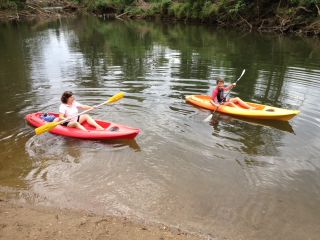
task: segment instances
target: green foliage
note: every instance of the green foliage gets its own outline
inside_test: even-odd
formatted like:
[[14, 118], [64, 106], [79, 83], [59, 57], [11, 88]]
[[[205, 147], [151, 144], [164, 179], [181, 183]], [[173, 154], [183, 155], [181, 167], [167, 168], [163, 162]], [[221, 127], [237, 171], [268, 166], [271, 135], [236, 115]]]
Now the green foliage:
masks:
[[17, 7], [17, 5], [12, 1], [0, 1], [0, 9], [16, 9]]
[[224, 12], [230, 15], [235, 15], [243, 11], [248, 10], [248, 6], [245, 0], [232, 1], [224, 0], [217, 1], [201, 0], [196, 1], [188, 0], [183, 1], [178, 1], [180, 2], [173, 1], [169, 8], [169, 13], [174, 16], [178, 18], [183, 18], [202, 19], [213, 18], [217, 16], [219, 12]]
[[164, 15], [168, 14], [168, 10], [172, 3], [172, 1], [170, 0], [160, 0], [162, 1], [157, 1], [152, 3], [150, 8], [147, 9], [145, 13], [146, 16], [152, 16], [158, 14]]
[[243, 10], [245, 10], [246, 6], [246, 5], [245, 1], [241, 0], [237, 1], [236, 2], [236, 3], [229, 8], [228, 11], [231, 14], [236, 14], [242, 11]]
[[320, 0], [289, 0], [290, 3], [297, 6], [306, 6], [306, 7], [316, 4], [320, 4]]
[[25, 4], [26, 0], [0, 0], [0, 9], [13, 9], [11, 10], [19, 9], [23, 8]]
[[160, 13], [165, 14], [169, 13], [168, 12], [168, 10], [172, 4], [172, 1], [170, 0], [162, 0], [160, 5], [160, 9], [161, 9]]
[[172, 4], [172, 1], [170, 0], [162, 0], [161, 3], [162, 7], [167, 8]]
[[114, 9], [115, 9], [118, 11], [122, 11], [128, 5], [132, 4], [135, 1], [133, 0], [76, 0], [83, 3], [87, 6], [89, 10], [96, 11], [102, 11], [109, 8]]
[[188, 1], [175, 2], [171, 2], [173, 3], [169, 6], [168, 13], [173, 16], [181, 19], [181, 18], [202, 19], [210, 17], [214, 15], [218, 12], [219, 8], [217, 4], [210, 1], [205, 0], [201, 0], [197, 1], [187, 0]]
[[188, 3], [181, 3], [175, 2], [170, 6], [169, 11], [170, 15], [172, 15], [178, 18], [184, 18], [189, 16], [190, 12], [189, 13], [190, 8], [190, 4]]
[[125, 8], [124, 12], [126, 12], [130, 14], [130, 15], [139, 16], [146, 16], [146, 12], [141, 8], [134, 6], [129, 6]]
[[[276, 15], [293, 16], [310, 19], [318, 16], [318, 11], [315, 5], [319, 6], [320, 0], [285, 0], [279, 1], [261, 0], [257, 1], [241, 0], [145, 0], [141, 1], [137, 0], [66, 0], [86, 6], [89, 11], [101, 13], [113, 13], [120, 14], [125, 12], [132, 16], [150, 17], [155, 16], [169, 16], [174, 18], [188, 20], [186, 19], [204, 20], [209, 21], [216, 20], [220, 22], [233, 22], [239, 20], [239, 15], [244, 18], [254, 22], [262, 16], [269, 17]], [[0, 0], [0, 9], [17, 9], [22, 8], [25, 4], [26, 0]]]
[[219, 6], [215, 3], [210, 3], [212, 2], [207, 1], [204, 5], [202, 9], [201, 14], [202, 18], [208, 18], [216, 16], [219, 10]]

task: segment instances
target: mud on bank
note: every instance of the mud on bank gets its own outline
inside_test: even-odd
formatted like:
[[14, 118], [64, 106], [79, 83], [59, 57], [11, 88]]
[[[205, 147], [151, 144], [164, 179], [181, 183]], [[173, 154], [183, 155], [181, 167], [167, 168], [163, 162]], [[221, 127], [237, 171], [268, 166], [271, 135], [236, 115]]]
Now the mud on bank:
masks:
[[152, 240], [182, 240], [186, 239], [193, 240], [199, 240], [204, 238], [184, 232], [179, 229], [172, 228], [159, 224], [141, 223], [130, 220], [125, 217], [101, 216], [86, 212], [78, 212], [70, 210], [39, 207], [28, 205], [15, 204], [1, 198], [0, 201], [0, 239], [12, 240], [43, 239], [104, 239], [123, 240], [127, 239]]

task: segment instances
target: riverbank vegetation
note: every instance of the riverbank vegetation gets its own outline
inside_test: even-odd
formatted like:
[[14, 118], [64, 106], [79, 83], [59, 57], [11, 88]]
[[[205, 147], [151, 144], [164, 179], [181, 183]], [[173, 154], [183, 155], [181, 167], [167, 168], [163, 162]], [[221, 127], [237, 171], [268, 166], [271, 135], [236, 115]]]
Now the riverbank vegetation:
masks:
[[235, 27], [251, 31], [253, 30], [285, 33], [286, 32], [301, 32], [312, 35], [319, 35], [320, 31], [320, 0], [282, 0], [278, 1], [260, 0], [255, 1], [243, 0], [214, 0], [210, 1], [206, 0], [199, 0], [195, 1], [191, 0], [155, 0], [145, 1], [139, 0], [135, 1], [131, 0], [99, 0], [95, 1], [89, 0], [84, 0], [84, 4], [92, 11], [101, 14], [116, 12], [119, 17], [144, 18], [151, 18], [155, 17], [186, 21], [197, 21], [227, 27]]
[[14, 21], [29, 20], [37, 18], [44, 19], [49, 19], [58, 18], [62, 16], [68, 16], [73, 15], [81, 9], [83, 9], [84, 6], [76, 2], [67, 0], [7, 0], [0, 0], [0, 21]]
[[[238, 28], [243, 30], [269, 32], [290, 33], [292, 32], [310, 35], [320, 35], [320, 0], [280, 0], [276, 1], [262, 0], [251, 1], [247, 0], [179, 0], [68, 0], [57, 0], [53, 1], [47, 1], [47, 3], [59, 5], [64, 8], [72, 6], [71, 9], [80, 8], [85, 11], [106, 17], [129, 18], [151, 18], [164, 19], [170, 21], [182, 21], [186, 22], [195, 21], [214, 25], [216, 26]], [[11, 0], [0, 0], [0, 8], [15, 9], [23, 9], [31, 2], [35, 3], [41, 1]]]

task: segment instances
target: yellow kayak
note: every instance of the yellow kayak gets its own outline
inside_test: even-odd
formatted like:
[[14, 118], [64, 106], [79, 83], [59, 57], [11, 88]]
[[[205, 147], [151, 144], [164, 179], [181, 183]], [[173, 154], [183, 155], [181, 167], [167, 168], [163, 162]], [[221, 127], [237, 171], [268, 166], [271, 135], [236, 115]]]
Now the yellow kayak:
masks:
[[209, 110], [216, 111], [223, 113], [239, 117], [250, 118], [255, 119], [272, 120], [276, 120], [287, 121], [291, 119], [301, 112], [297, 110], [290, 110], [259, 104], [248, 102], [245, 103], [256, 108], [255, 110], [251, 110], [239, 107], [239, 108], [228, 106], [220, 105], [220, 107], [216, 110], [216, 106], [215, 106], [210, 103], [211, 97], [207, 95], [186, 95], [186, 101], [191, 103], [195, 105]]

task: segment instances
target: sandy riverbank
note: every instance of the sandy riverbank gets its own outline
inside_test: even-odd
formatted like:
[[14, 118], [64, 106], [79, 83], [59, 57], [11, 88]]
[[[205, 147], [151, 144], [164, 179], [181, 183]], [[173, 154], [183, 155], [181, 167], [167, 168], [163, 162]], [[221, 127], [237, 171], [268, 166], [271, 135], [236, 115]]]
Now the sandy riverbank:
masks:
[[166, 226], [157, 224], [146, 224], [135, 222], [124, 217], [104, 216], [99, 216], [94, 214], [83, 212], [79, 212], [63, 209], [46, 208], [28, 205], [19, 205], [0, 198], [0, 239], [10, 240], [42, 239], [75, 239], [79, 240], [84, 239], [110, 239], [117, 240], [128, 239], [132, 240], [137, 239], [141, 240], [146, 239], [150, 240], [179, 239], [201, 239], [200, 237], [184, 232], [178, 229], [170, 228]]

